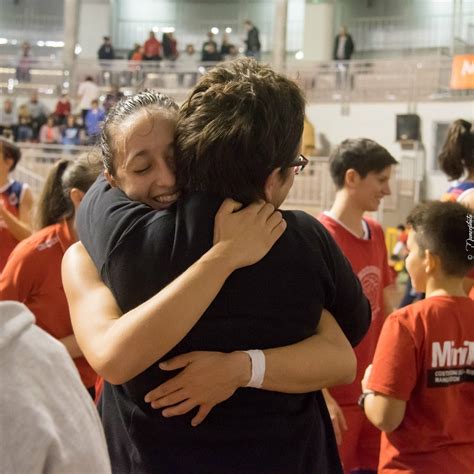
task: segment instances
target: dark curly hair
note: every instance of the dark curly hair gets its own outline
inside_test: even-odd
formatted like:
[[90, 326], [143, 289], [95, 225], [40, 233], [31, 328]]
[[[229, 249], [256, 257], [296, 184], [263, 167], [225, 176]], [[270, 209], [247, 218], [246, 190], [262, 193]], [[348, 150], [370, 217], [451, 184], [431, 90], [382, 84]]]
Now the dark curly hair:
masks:
[[263, 196], [265, 181], [274, 169], [281, 168], [283, 174], [298, 152], [303, 128], [305, 102], [301, 90], [293, 81], [252, 59], [245, 58], [222, 64], [211, 70], [201, 79], [181, 108], [178, 117], [175, 147], [178, 186], [185, 191], [204, 191], [223, 197], [231, 197], [243, 203], [248, 203]]

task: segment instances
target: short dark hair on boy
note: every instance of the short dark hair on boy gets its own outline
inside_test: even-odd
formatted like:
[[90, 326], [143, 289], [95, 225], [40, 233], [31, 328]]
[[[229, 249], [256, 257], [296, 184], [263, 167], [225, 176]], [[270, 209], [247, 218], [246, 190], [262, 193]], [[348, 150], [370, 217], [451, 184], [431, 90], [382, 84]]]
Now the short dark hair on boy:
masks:
[[333, 181], [339, 190], [344, 186], [346, 172], [350, 169], [354, 169], [363, 179], [371, 172], [382, 172], [387, 166], [399, 164], [395, 158], [383, 147], [374, 141], [366, 138], [360, 138], [356, 139], [346, 139], [333, 150], [330, 156], [330, 171]]
[[283, 177], [287, 176], [288, 168], [298, 153], [303, 129], [305, 102], [301, 91], [295, 82], [250, 58], [242, 58], [220, 65], [208, 72], [195, 87], [181, 108], [178, 116], [175, 147], [178, 186], [185, 191], [204, 191], [223, 197], [231, 197], [246, 204], [263, 196], [264, 185], [267, 178], [274, 169], [281, 168]]
[[3, 159], [11, 159], [13, 162], [11, 166], [9, 172], [13, 172], [15, 168], [21, 157], [21, 152], [20, 148], [11, 141], [5, 138], [0, 137], [0, 148], [3, 154]]
[[416, 233], [416, 240], [422, 254], [428, 249], [440, 258], [442, 269], [446, 275], [463, 277], [474, 265], [474, 259], [469, 257], [473, 255], [467, 247], [470, 236], [470, 225], [472, 226], [473, 217], [471, 212], [468, 208], [457, 202], [446, 202], [434, 201], [421, 204], [414, 208], [407, 219], [408, 224], [410, 224]]

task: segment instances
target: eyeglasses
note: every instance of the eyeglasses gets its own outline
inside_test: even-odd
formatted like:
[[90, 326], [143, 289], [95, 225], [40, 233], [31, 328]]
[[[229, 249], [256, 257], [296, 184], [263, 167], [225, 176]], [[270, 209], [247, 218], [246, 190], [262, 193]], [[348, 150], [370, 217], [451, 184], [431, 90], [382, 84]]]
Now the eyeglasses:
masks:
[[301, 153], [293, 162], [288, 165], [288, 168], [294, 167], [294, 173], [297, 175], [301, 173], [310, 161], [303, 155]]

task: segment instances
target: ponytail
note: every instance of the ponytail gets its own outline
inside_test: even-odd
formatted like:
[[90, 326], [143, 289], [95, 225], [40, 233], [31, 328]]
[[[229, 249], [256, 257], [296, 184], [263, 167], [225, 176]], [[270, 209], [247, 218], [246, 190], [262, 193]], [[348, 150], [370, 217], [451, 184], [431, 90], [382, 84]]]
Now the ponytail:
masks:
[[55, 163], [48, 176], [39, 199], [37, 211], [37, 227], [40, 229], [57, 223], [64, 216], [70, 214], [73, 206], [71, 200], [64, 195], [63, 188], [62, 177], [65, 171], [71, 162], [65, 159], [62, 159]]
[[93, 183], [103, 168], [96, 154], [92, 153], [84, 153], [74, 160], [62, 159], [55, 163], [48, 176], [39, 199], [37, 211], [36, 223], [36, 227], [40, 229], [57, 223], [61, 220], [70, 218], [74, 216], [74, 206], [70, 196], [70, 192], [74, 187], [85, 193]]
[[448, 176], [450, 180], [458, 179], [463, 175], [466, 170], [469, 172], [474, 169], [474, 135], [471, 131], [472, 123], [459, 119], [452, 123], [448, 130], [447, 137], [442, 150], [438, 158], [440, 166], [444, 173]]

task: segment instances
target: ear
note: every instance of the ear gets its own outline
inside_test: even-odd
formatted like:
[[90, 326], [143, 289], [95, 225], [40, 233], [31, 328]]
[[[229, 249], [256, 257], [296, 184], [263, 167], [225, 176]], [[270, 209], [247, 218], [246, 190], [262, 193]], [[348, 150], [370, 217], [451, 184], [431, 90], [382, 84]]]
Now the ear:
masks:
[[268, 202], [272, 202], [279, 185], [281, 184], [281, 176], [280, 174], [281, 168], [275, 168], [267, 178], [265, 182], [264, 189], [265, 200]]
[[344, 186], [345, 186], [351, 189], [357, 186], [358, 183], [360, 182], [361, 178], [358, 172], [351, 168], [346, 171], [344, 179]]
[[425, 250], [425, 260], [424, 258], [425, 272], [427, 274], [431, 274], [437, 271], [440, 267], [440, 263], [439, 258], [438, 256], [433, 254], [430, 250]]
[[70, 191], [70, 198], [73, 203], [75, 209], [77, 210], [85, 194], [85, 193], [77, 188], [72, 188]]
[[110, 174], [108, 170], [105, 170], [104, 173], [104, 175], [106, 178], [111, 187], [118, 187], [118, 185], [116, 179]]

